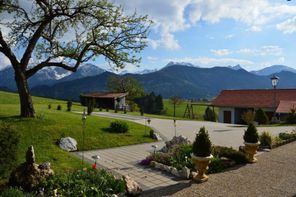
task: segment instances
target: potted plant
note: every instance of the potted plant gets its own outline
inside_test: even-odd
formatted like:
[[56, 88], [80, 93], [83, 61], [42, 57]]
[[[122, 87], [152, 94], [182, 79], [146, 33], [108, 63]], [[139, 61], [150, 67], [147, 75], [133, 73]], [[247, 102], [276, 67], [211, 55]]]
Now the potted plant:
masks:
[[211, 160], [213, 157], [211, 154], [211, 142], [209, 138], [208, 132], [206, 131], [205, 127], [202, 127], [196, 135], [196, 136], [195, 140], [193, 144], [191, 157], [196, 169], [198, 172], [196, 176], [192, 178], [198, 182], [204, 182], [208, 180], [208, 176], [205, 173]]
[[249, 123], [247, 130], [246, 129], [243, 138], [245, 142], [244, 141], [245, 147], [245, 149], [244, 150], [249, 161], [249, 162], [253, 163], [257, 161], [257, 160], [255, 157], [255, 155], [257, 151], [259, 144], [259, 137], [256, 126], [255, 125], [251, 123], [250, 125]]

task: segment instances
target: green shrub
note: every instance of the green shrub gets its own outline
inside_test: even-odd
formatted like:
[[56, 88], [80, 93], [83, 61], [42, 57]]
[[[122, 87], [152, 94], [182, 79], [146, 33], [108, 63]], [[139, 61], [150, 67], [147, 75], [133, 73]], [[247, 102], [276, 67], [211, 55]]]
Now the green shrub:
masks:
[[290, 132], [292, 133], [279, 133], [279, 138], [282, 140], [291, 140], [296, 139], [296, 133], [294, 132]]
[[202, 127], [196, 135], [196, 136], [195, 140], [193, 144], [192, 151], [195, 156], [206, 157], [211, 155], [211, 142], [209, 138], [208, 132], [206, 131], [205, 127]]
[[38, 191], [38, 188], [44, 188], [45, 196], [53, 196], [53, 190], [57, 189], [58, 196], [75, 196], [80, 197], [85, 196], [89, 197], [104, 196], [110, 196], [113, 194], [122, 193], [125, 189], [125, 185], [123, 180], [116, 180], [113, 175], [104, 170], [87, 170], [85, 171], [77, 171], [69, 173], [65, 173], [56, 175], [50, 177], [40, 184], [36, 190]]
[[250, 125], [249, 123], [247, 130], [246, 129], [243, 137], [243, 138], [245, 142], [250, 143], [257, 143], [259, 139], [259, 134], [258, 134], [256, 126], [252, 123]]
[[48, 109], [51, 109], [52, 108], [51, 104], [48, 104]]
[[154, 130], [152, 128], [149, 133], [150, 138], [153, 138], [154, 136]]
[[60, 110], [58, 111], [62, 110], [62, 106], [61, 105], [57, 105], [57, 110]]
[[178, 144], [180, 145], [176, 145], [172, 150], [172, 157], [171, 162], [172, 166], [176, 167], [178, 169], [182, 169], [182, 167], [186, 166], [189, 168], [194, 169], [194, 166], [191, 159], [190, 160], [192, 151], [192, 145], [190, 144]]
[[27, 193], [25, 193], [21, 190], [17, 188], [12, 188], [12, 187], [8, 189], [7, 189], [0, 193], [0, 196], [3, 197], [33, 197], [34, 195]]
[[93, 111], [95, 107], [96, 102], [95, 98], [88, 98], [87, 101], [87, 105], [86, 103], [87, 107], [87, 114], [90, 115], [91, 115], [91, 114]]
[[260, 142], [260, 146], [264, 146], [270, 148], [272, 148], [273, 138], [271, 134], [272, 133], [270, 133], [266, 131], [264, 131], [260, 136], [259, 138]]
[[153, 161], [167, 165], [171, 165], [171, 163], [172, 155], [168, 153], [158, 152], [155, 153], [150, 155], [150, 159]]
[[216, 157], [225, 157], [234, 161], [239, 164], [241, 164], [248, 163], [248, 159], [246, 158], [245, 154], [241, 152], [229, 147], [217, 146], [213, 146], [212, 149], [212, 154]]
[[249, 110], [245, 112], [242, 114], [242, 119], [246, 124], [250, 124], [254, 122], [255, 117], [255, 113], [253, 111]]
[[286, 121], [286, 123], [291, 124], [296, 124], [296, 109], [294, 108], [292, 108], [288, 114]]
[[0, 121], [0, 171], [0, 177], [4, 177], [8, 176], [10, 172], [13, 168], [15, 165], [17, 158], [17, 153], [19, 142], [20, 141], [19, 136], [15, 130], [9, 125]]
[[209, 165], [208, 173], [216, 173], [224, 171], [226, 167], [225, 166], [222, 160], [218, 157], [214, 157], [211, 159], [211, 163]]
[[260, 108], [256, 111], [255, 116], [255, 121], [259, 123], [260, 124], [267, 124], [269, 120], [268, 117], [264, 111]]
[[68, 101], [67, 104], [67, 111], [71, 111], [72, 105], [73, 104], [72, 101]]
[[215, 110], [213, 110], [208, 106], [205, 111], [205, 113], [203, 117], [204, 117], [204, 120], [209, 121], [217, 122], [216, 121], [216, 115], [214, 111]]
[[124, 133], [128, 132], [129, 128], [127, 123], [123, 121], [116, 120], [116, 121], [111, 122], [110, 126], [110, 130], [111, 132], [120, 133]]

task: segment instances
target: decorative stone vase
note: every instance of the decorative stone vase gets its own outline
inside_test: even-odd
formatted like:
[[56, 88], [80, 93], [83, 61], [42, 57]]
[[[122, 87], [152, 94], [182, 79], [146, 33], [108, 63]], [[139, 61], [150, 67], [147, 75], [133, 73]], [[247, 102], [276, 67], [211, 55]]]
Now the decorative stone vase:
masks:
[[244, 150], [246, 154], [247, 158], [250, 163], [254, 163], [257, 162], [257, 158], [256, 160], [255, 155], [257, 152], [258, 147], [260, 143], [252, 143], [244, 142], [245, 146], [245, 149]]
[[202, 157], [196, 156], [193, 154], [191, 154], [192, 162], [193, 162], [198, 173], [197, 174], [195, 177], [193, 177], [194, 180], [200, 183], [204, 182], [208, 180], [208, 176], [205, 174], [207, 169], [208, 169], [208, 165], [209, 165], [213, 156], [211, 155], [207, 157]]

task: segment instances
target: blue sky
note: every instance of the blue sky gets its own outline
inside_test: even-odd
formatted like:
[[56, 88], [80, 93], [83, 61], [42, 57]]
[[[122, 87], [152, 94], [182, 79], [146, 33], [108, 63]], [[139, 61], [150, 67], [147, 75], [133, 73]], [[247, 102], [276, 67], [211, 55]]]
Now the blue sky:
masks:
[[239, 64], [247, 70], [256, 70], [276, 64], [285, 64], [296, 69], [296, 3], [292, 1], [278, 0], [276, 1], [266, 0], [185, 0], [181, 1], [177, 0], [139, 0], [135, 1], [115, 0], [116, 3], [123, 5], [125, 12], [129, 13], [136, 10], [138, 14], [147, 14], [154, 22], [149, 38], [148, 47], [141, 53], [142, 59], [141, 68], [136, 68], [129, 64], [125, 69], [129, 71], [148, 69], [158, 69], [164, 66], [170, 61], [179, 62], [188, 62], [201, 67], [226, 66]]
[[[148, 40], [148, 47], [140, 54], [142, 61], [139, 68], [132, 65], [127, 65], [123, 70], [134, 72], [146, 69], [152, 70], [161, 68], [171, 61], [176, 62], [187, 62], [202, 67], [225, 66], [234, 66], [239, 64], [248, 71], [257, 70], [269, 66], [277, 64], [281, 64], [296, 68], [296, 1], [276, 0], [109, 0], [115, 3], [122, 5], [126, 14], [130, 14], [135, 11], [140, 15], [148, 15], [154, 22]], [[103, 68], [110, 69], [103, 58], [99, 58], [93, 63]], [[0, 54], [0, 65], [7, 65], [10, 63]]]

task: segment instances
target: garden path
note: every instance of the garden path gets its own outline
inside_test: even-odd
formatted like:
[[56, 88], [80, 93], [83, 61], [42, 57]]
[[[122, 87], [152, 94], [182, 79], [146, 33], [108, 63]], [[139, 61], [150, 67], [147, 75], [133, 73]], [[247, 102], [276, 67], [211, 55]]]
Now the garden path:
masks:
[[97, 162], [98, 166], [116, 173], [114, 175], [128, 175], [132, 177], [136, 182], [140, 184], [141, 188], [145, 191], [146, 190], [155, 189], [169, 186], [174, 185], [179, 183], [175, 177], [164, 172], [153, 169], [145, 168], [137, 163], [147, 156], [153, 151], [152, 145], [156, 145], [160, 148], [164, 146], [164, 142], [158, 142], [156, 143], [149, 143], [119, 147], [115, 148], [95, 150], [80, 152], [74, 152], [74, 154], [81, 158], [84, 153], [85, 162], [86, 161], [90, 163], [90, 164], [95, 162], [91, 157], [99, 154], [100, 158]]

